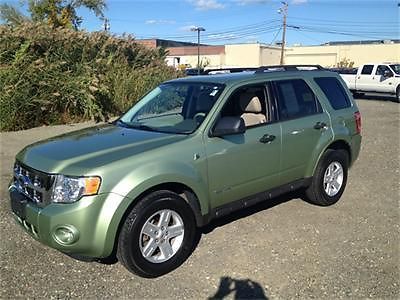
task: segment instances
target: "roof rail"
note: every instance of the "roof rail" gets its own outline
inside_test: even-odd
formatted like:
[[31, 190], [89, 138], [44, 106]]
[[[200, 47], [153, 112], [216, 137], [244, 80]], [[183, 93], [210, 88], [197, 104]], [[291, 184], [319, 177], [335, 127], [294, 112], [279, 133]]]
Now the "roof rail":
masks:
[[205, 70], [200, 74], [205, 75], [213, 74], [226, 73], [236, 73], [250, 71], [255, 71], [259, 69], [258, 67], [233, 67], [231, 68], [221, 68], [209, 69]]
[[257, 67], [256, 73], [262, 73], [266, 71], [296, 71], [315, 70], [326, 70], [320, 65], [311, 65], [313, 64], [308, 65], [304, 64], [305, 65], [280, 65], [262, 66], [258, 68]]
[[201, 75], [212, 75], [217, 74], [232, 73], [249, 72], [253, 71], [256, 73], [263, 73], [267, 71], [294, 71], [319, 70], [326, 70], [322, 66], [318, 65], [270, 65], [272, 66], [250, 67], [240, 67], [214, 68], [201, 71]]

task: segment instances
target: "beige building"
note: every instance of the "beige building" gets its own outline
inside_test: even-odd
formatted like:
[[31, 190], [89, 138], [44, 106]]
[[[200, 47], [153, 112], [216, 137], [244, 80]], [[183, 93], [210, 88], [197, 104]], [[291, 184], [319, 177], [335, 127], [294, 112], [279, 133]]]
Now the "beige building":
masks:
[[311, 46], [290, 47], [285, 50], [285, 64], [318, 64], [327, 67], [337, 66], [338, 63], [344, 60], [348, 60], [354, 62], [354, 66], [356, 67], [369, 62], [400, 62], [400, 43], [382, 43], [380, 44], [353, 44], [333, 45]]
[[[280, 56], [280, 49], [276, 47], [257, 43], [253, 44], [237, 44], [221, 46], [200, 46], [200, 52], [201, 66], [210, 68], [233, 67], [257, 67], [263, 65], [279, 64]], [[186, 47], [173, 47], [167, 48], [168, 52], [167, 61], [169, 65], [177, 66], [180, 65], [189, 65], [196, 68], [198, 59], [197, 52], [197, 47]]]
[[[355, 67], [370, 62], [400, 62], [400, 40], [393, 41], [381, 41], [347, 42], [334, 42], [326, 45], [314, 46], [307, 46], [287, 47], [285, 51], [284, 64], [317, 64], [327, 67], [337, 66], [339, 62], [346, 60], [353, 62]], [[276, 65], [280, 63], [280, 47], [257, 43], [250, 44], [232, 44], [221, 46], [215, 46], [201, 45], [200, 50], [201, 66], [211, 68], [234, 67], [256, 67], [266, 65]], [[167, 63], [172, 66], [186, 65], [192, 67], [197, 67], [197, 44], [163, 40], [143, 40], [139, 42], [151, 48], [162, 47], [168, 49]]]

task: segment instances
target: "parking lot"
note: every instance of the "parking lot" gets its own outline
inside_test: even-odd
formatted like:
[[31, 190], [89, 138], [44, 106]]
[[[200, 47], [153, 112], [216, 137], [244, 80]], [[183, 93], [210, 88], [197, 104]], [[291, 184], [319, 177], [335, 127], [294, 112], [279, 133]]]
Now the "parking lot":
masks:
[[387, 100], [377, 100], [367, 97], [357, 101], [363, 118], [363, 139], [360, 157], [350, 172], [346, 191], [338, 203], [330, 207], [317, 207], [305, 202], [296, 194], [287, 195], [215, 222], [203, 230], [198, 246], [189, 259], [179, 269], [158, 279], [144, 279], [131, 274], [118, 263], [108, 264], [78, 261], [40, 244], [29, 236], [14, 222], [10, 212], [7, 190], [15, 154], [26, 145], [44, 138], [90, 125], [90, 123], [68, 126], [41, 127], [19, 132], [0, 133], [1, 152], [0, 235], [0, 298], [129, 298], [225, 298], [285, 299], [290, 298], [375, 298], [398, 299], [400, 295], [400, 256], [399, 177], [400, 173], [399, 112], [400, 104]]

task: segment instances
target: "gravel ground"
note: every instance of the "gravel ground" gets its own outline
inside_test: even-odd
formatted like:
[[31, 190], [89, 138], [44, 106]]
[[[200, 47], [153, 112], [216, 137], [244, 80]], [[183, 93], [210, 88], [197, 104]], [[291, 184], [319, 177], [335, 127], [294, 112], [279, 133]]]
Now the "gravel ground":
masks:
[[341, 200], [334, 206], [322, 208], [305, 203], [295, 195], [288, 195], [216, 222], [204, 229], [198, 246], [189, 259], [177, 270], [158, 279], [143, 279], [129, 273], [119, 263], [107, 265], [94, 262], [77, 261], [39, 243], [30, 237], [13, 221], [8, 203], [7, 187], [15, 154], [26, 145], [41, 139], [87, 126], [91, 123], [68, 126], [45, 127], [11, 133], [1, 133], [0, 240], [0, 298], [180, 298], [206, 299], [212, 297], [278, 299], [297, 298], [308, 299], [367, 298], [400, 299], [399, 183], [399, 104], [388, 101], [379, 101], [364, 99], [358, 101], [363, 118], [363, 142], [360, 157], [350, 172], [348, 186]]

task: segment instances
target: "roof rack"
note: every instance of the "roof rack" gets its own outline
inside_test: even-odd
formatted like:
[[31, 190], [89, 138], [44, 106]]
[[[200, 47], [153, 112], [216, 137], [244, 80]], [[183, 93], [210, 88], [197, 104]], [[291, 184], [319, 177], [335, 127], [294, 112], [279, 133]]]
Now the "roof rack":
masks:
[[305, 65], [280, 65], [262, 66], [258, 68], [257, 67], [256, 73], [262, 73], [268, 71], [301, 71], [320, 70], [326, 70], [320, 65], [309, 65], [303, 64]]
[[232, 73], [249, 72], [253, 71], [256, 73], [260, 73], [276, 71], [299, 71], [322, 70], [327, 70], [319, 65], [309, 65], [303, 64], [305, 65], [276, 65], [256, 67], [242, 67], [222, 68], [218, 68], [208, 69], [201, 72], [201, 75], [210, 75], [221, 74]]
[[233, 67], [231, 68], [221, 68], [209, 69], [205, 70], [200, 74], [205, 75], [223, 74], [226, 73], [237, 73], [251, 71], [256, 71], [260, 68], [256, 67]]

